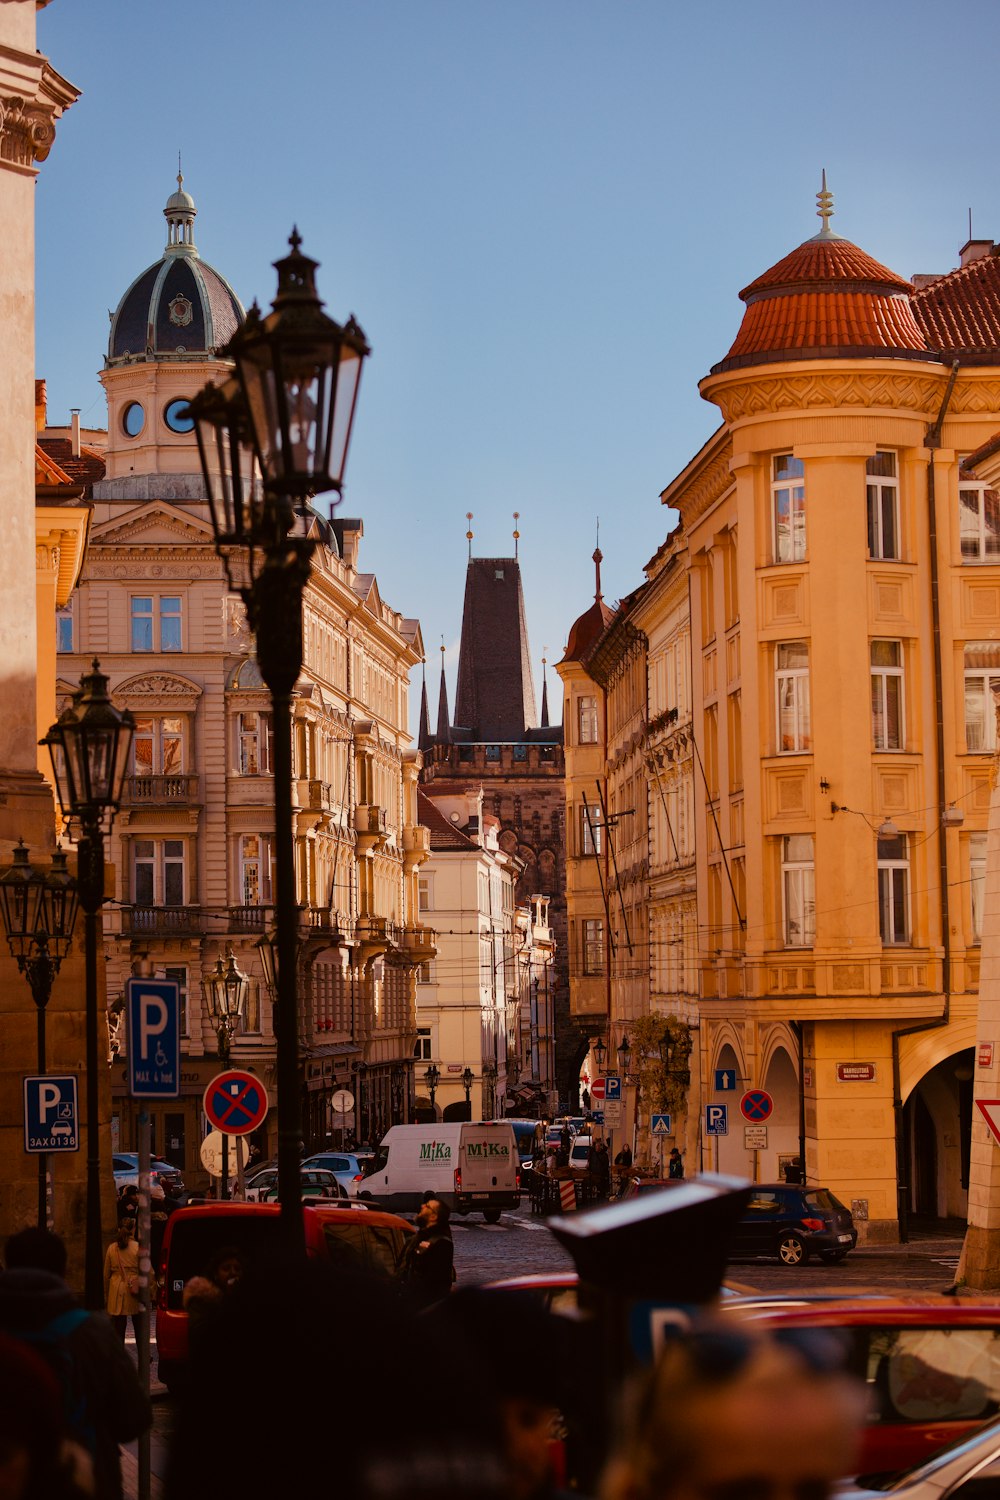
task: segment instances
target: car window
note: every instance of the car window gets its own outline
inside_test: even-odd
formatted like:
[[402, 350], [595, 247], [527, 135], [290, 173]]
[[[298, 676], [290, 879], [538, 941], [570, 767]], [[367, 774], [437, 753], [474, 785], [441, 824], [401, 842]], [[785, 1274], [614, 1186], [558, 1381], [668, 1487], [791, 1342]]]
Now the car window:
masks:
[[755, 1191], [744, 1212], [746, 1216], [774, 1213], [778, 1210], [780, 1204], [778, 1195], [773, 1192]]
[[866, 1377], [873, 1396], [873, 1420], [885, 1423], [961, 1420], [979, 1420], [997, 1414], [1000, 1404], [1000, 1329], [986, 1328], [925, 1327], [869, 1329]]
[[845, 1206], [828, 1189], [810, 1189], [803, 1195], [806, 1208], [815, 1208], [822, 1212], [846, 1211]]
[[135, 1164], [123, 1156], [115, 1155], [113, 1158], [113, 1169], [116, 1171], [127, 1171], [135, 1169]]
[[336, 1156], [324, 1162], [324, 1166], [328, 1166], [329, 1170], [336, 1172], [349, 1172], [353, 1170], [352, 1165], [348, 1157]]
[[405, 1245], [410, 1233], [402, 1227], [325, 1222], [323, 1228], [328, 1254], [333, 1265], [339, 1269], [355, 1273], [360, 1272], [391, 1278], [398, 1274]]

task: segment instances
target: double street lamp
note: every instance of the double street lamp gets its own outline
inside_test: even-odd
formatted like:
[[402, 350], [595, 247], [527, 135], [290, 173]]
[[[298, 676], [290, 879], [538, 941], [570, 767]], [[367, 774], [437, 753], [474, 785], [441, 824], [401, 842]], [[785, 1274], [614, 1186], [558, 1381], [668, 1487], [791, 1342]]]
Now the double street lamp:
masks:
[[461, 1079], [465, 1094], [466, 1105], [469, 1106], [471, 1113], [471, 1091], [474, 1081], [474, 1074], [471, 1068], [467, 1065], [462, 1072]]
[[[46, 1074], [46, 1011], [54, 981], [71, 944], [78, 907], [76, 880], [68, 873], [66, 852], [60, 846], [53, 855], [50, 869], [44, 874], [30, 865], [28, 850], [20, 840], [14, 851], [13, 863], [0, 878], [0, 912], [8, 945], [20, 971], [28, 980], [37, 1013], [37, 1071], [40, 1076]], [[47, 1227], [47, 1154], [40, 1153], [38, 1159], [38, 1227]]]
[[430, 1095], [430, 1106], [432, 1113], [436, 1110], [436, 1091], [439, 1084], [441, 1075], [440, 1070], [433, 1062], [425, 1071], [424, 1075]]
[[299, 1090], [296, 979], [297, 914], [292, 799], [292, 694], [302, 666], [302, 600], [315, 544], [310, 534], [309, 500], [318, 493], [341, 490], [367, 341], [353, 317], [343, 327], [325, 314], [315, 286], [316, 263], [301, 253], [299, 233], [292, 231], [289, 254], [275, 263], [279, 288], [270, 313], [263, 317], [255, 305], [219, 357], [233, 361], [236, 375], [220, 386], [208, 383], [190, 403], [217, 551], [232, 585], [231, 559], [235, 553], [244, 569], [239, 589], [256, 642], [258, 664], [272, 697], [274, 738], [276, 914], [274, 1029], [277, 1055], [278, 1193], [287, 1246], [297, 1256], [305, 1253], [299, 1170], [301, 1103]]
[[135, 726], [131, 713], [115, 708], [107, 692], [108, 682], [95, 657], [91, 672], [85, 673], [71, 703], [50, 728], [43, 741], [51, 755], [56, 790], [63, 816], [80, 832], [77, 846], [79, 903], [84, 912], [85, 966], [86, 1085], [85, 1098], [87, 1149], [85, 1260], [85, 1298], [88, 1309], [104, 1307], [99, 1120], [98, 1023], [103, 1006], [99, 1008], [97, 960], [101, 942], [100, 912], [104, 901], [104, 837], [119, 803]]
[[[227, 1064], [229, 1060], [232, 1036], [243, 1014], [250, 984], [248, 976], [239, 969], [231, 949], [225, 962], [219, 955], [215, 969], [202, 981], [217, 1034], [217, 1053], [220, 1063]], [[229, 1199], [229, 1134], [222, 1131], [222, 1163], [221, 1196], [224, 1201]]]

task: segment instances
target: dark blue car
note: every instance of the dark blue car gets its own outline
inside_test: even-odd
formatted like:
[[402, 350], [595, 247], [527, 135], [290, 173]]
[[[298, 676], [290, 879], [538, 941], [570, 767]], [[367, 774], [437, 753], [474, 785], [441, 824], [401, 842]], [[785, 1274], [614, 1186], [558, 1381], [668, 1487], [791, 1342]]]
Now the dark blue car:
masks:
[[737, 1229], [731, 1253], [735, 1257], [776, 1257], [787, 1266], [802, 1266], [812, 1254], [827, 1263], [841, 1262], [857, 1243], [857, 1233], [851, 1212], [829, 1189], [802, 1185], [776, 1184], [756, 1184]]

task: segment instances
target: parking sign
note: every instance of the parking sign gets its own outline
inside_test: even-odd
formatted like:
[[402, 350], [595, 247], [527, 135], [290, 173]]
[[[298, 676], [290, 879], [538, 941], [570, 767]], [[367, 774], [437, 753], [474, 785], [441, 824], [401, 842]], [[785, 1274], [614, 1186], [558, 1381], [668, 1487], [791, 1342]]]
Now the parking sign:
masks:
[[25, 1076], [24, 1083], [24, 1139], [25, 1151], [32, 1154], [78, 1151], [80, 1147], [77, 1079], [75, 1075], [59, 1076]]
[[175, 981], [130, 978], [125, 985], [128, 1022], [128, 1089], [132, 1098], [178, 1098], [180, 1090], [180, 1021], [179, 984]]
[[708, 1104], [706, 1108], [706, 1134], [710, 1136], [723, 1136], [728, 1134], [728, 1106], [724, 1104]]

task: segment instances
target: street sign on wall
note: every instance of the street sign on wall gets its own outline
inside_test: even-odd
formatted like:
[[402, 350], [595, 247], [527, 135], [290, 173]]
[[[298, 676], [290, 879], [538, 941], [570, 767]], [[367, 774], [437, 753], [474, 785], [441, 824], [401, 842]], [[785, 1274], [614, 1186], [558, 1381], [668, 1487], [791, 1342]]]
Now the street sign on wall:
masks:
[[754, 1125], [746, 1124], [744, 1128], [744, 1144], [746, 1150], [767, 1150], [767, 1125]]
[[613, 1130], [621, 1128], [623, 1121], [623, 1105], [621, 1101], [610, 1101], [605, 1104], [602, 1116], [603, 1123], [607, 1129]]
[[714, 1087], [716, 1092], [735, 1092], [737, 1081], [737, 1074], [735, 1069], [715, 1069], [714, 1074]]
[[728, 1106], [724, 1104], [708, 1104], [705, 1110], [705, 1122], [706, 1134], [710, 1136], [722, 1136], [728, 1134]]

